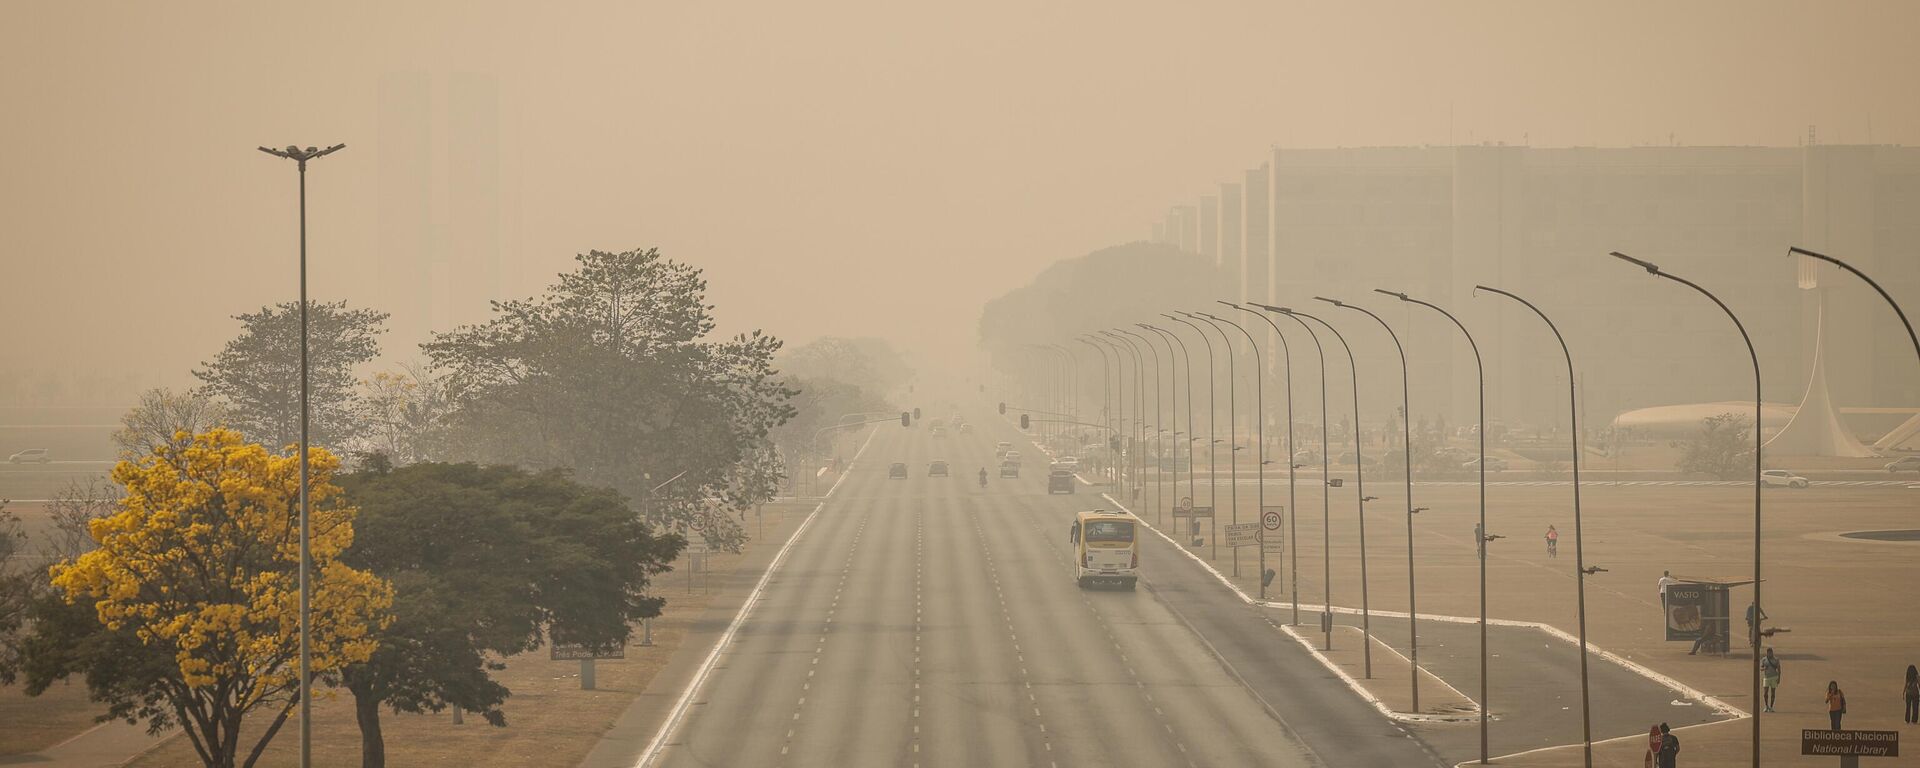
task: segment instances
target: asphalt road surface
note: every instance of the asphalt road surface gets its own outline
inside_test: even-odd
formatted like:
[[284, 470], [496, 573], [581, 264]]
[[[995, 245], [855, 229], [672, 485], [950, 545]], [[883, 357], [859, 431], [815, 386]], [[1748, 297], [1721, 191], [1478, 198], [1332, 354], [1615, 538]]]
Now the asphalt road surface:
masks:
[[[881, 427], [849, 475], [799, 538], [657, 756], [657, 764], [676, 766], [1176, 766], [1435, 765], [1431, 751], [1360, 702], [1251, 610], [1231, 612], [1235, 633], [1264, 657], [1296, 666], [1285, 691], [1251, 689], [1228, 652], [1218, 651], [1154, 587], [1154, 570], [1176, 565], [1143, 559], [1146, 578], [1139, 591], [1082, 591], [1071, 576], [1066, 535], [1072, 512], [1104, 503], [1084, 486], [1073, 496], [1045, 494], [1045, 459], [1028, 450], [1023, 478], [976, 480], [980, 467], [993, 467], [992, 442], [1010, 436], [987, 419], [970, 434], [931, 438], [926, 428]], [[926, 477], [931, 460], [949, 460], [953, 477]], [[909, 464], [909, 479], [889, 481], [886, 468], [895, 460]]]

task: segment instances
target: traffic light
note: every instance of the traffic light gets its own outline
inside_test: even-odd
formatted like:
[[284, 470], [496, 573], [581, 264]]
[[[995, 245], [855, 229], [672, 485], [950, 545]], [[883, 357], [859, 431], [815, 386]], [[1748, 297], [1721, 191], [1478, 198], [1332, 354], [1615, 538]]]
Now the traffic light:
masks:
[[1020, 427], [1023, 431], [1029, 429], [1030, 423], [1030, 415], [1022, 413], [1020, 417]]
[[913, 409], [912, 414], [913, 418], [917, 419], [921, 418], [921, 409], [917, 407]]
[[912, 415], [909, 412], [903, 411], [900, 417], [902, 427], [910, 427]]
[[1007, 404], [1003, 401], [998, 404], [998, 410], [1001, 415], [1005, 415], [1007, 411]]

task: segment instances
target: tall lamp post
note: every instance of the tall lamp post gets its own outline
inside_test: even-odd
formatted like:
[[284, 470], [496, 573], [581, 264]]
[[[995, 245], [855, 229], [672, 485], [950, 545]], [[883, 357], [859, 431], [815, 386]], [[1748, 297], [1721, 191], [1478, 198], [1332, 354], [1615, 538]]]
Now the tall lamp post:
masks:
[[1364, 308], [1328, 298], [1316, 297], [1337, 307], [1351, 309], [1365, 314], [1373, 319], [1388, 333], [1394, 344], [1401, 360], [1403, 373], [1403, 405], [1401, 411], [1403, 427], [1403, 439], [1407, 540], [1407, 559], [1409, 582], [1409, 649], [1411, 697], [1412, 711], [1419, 712], [1419, 678], [1416, 585], [1413, 518], [1421, 509], [1413, 505], [1411, 477], [1410, 401], [1408, 368], [1404, 348], [1392, 328], [1377, 314]]
[[1574, 537], [1576, 557], [1577, 615], [1579, 633], [1584, 763], [1587, 768], [1593, 765], [1588, 662], [1588, 650], [1584, 593], [1585, 576], [1605, 570], [1597, 567], [1589, 569], [1584, 565], [1579, 473], [1580, 458], [1577, 392], [1571, 355], [1563, 337], [1549, 318], [1532, 303], [1510, 292], [1482, 285], [1475, 285], [1474, 292], [1485, 291], [1505, 296], [1525, 306], [1540, 318], [1553, 333], [1562, 348], [1567, 364], [1569, 391], [1571, 438], [1573, 446], [1572, 470], [1574, 513]]
[[1288, 465], [1289, 499], [1287, 518], [1290, 529], [1287, 535], [1291, 565], [1292, 603], [1292, 624], [1298, 625], [1298, 570], [1297, 505], [1295, 501], [1296, 475], [1298, 464], [1293, 460], [1294, 452], [1293, 426], [1294, 418], [1291, 385], [1291, 367], [1290, 352], [1285, 336], [1269, 316], [1246, 306], [1225, 302], [1221, 302], [1258, 317], [1270, 325], [1281, 345], [1286, 370], [1285, 387], [1287, 407], [1287, 437], [1285, 453]]
[[[1188, 431], [1192, 431], [1192, 382], [1190, 358], [1184, 345], [1171, 331], [1145, 323], [1136, 323], [1137, 327], [1150, 331], [1161, 337], [1169, 350], [1169, 368], [1171, 424], [1173, 429], [1168, 432], [1173, 452], [1172, 461], [1173, 469], [1172, 476], [1175, 504], [1180, 495], [1178, 485], [1179, 465], [1177, 448], [1182, 432], [1178, 429], [1180, 409], [1179, 400], [1179, 380], [1176, 376], [1175, 358], [1172, 352], [1177, 345], [1183, 363], [1188, 397], [1186, 410]], [[1192, 494], [1191, 450], [1189, 456], [1189, 499]]]
[[309, 485], [310, 391], [309, 343], [308, 338], [306, 176], [308, 162], [344, 149], [344, 143], [325, 148], [288, 146], [283, 149], [258, 147], [259, 151], [297, 162], [299, 185], [299, 226], [300, 246], [299, 269], [300, 343], [300, 439], [298, 450], [300, 469], [299, 505], [300, 513], [298, 586], [299, 590], [299, 635], [298, 692], [300, 748], [299, 765], [305, 768], [311, 764], [311, 556], [310, 547], [311, 531]]
[[1321, 449], [1323, 468], [1323, 609], [1321, 620], [1324, 637], [1324, 649], [1331, 650], [1331, 565], [1330, 542], [1330, 503], [1331, 487], [1329, 451], [1326, 369], [1324, 348], [1312, 327], [1286, 309], [1249, 301], [1252, 306], [1288, 317], [1305, 329], [1314, 343], [1319, 363], [1322, 437]]
[[1101, 355], [1103, 389], [1101, 419], [1101, 423], [1108, 428], [1107, 433], [1112, 435], [1111, 386], [1112, 377], [1108, 369], [1108, 354], [1106, 348], [1083, 335], [1074, 339], [1093, 348]]
[[1215, 367], [1210, 339], [1195, 323], [1163, 312], [1162, 316], [1194, 329], [1205, 345], [1208, 354], [1209, 410], [1207, 445], [1209, 449], [1209, 540], [1212, 551], [1211, 559], [1216, 562], [1218, 545], [1217, 532], [1217, 472], [1215, 442], [1215, 419], [1217, 415], [1217, 406], [1215, 398], [1217, 388], [1214, 379], [1214, 371]]
[[1751, 757], [1753, 766], [1760, 766], [1760, 722], [1762, 711], [1759, 641], [1762, 582], [1761, 577], [1762, 486], [1761, 369], [1751, 339], [1740, 320], [1722, 300], [1696, 283], [1664, 271], [1653, 263], [1615, 251], [1609, 255], [1640, 267], [1650, 274], [1688, 287], [1711, 300], [1727, 315], [1741, 335], [1749, 351], [1754, 383], [1754, 477], [1753, 492], [1754, 558], [1753, 577], [1755, 616], [1749, 627], [1748, 640], [1752, 658], [1750, 676], [1752, 698]]
[[[1178, 312], [1182, 315], [1211, 327], [1222, 336], [1224, 353], [1229, 365], [1229, 460], [1230, 518], [1232, 523], [1238, 524], [1237, 484], [1237, 403], [1236, 388], [1237, 378], [1231, 341], [1223, 329], [1206, 319], [1205, 313]], [[1239, 577], [1238, 558], [1238, 547], [1230, 547], [1233, 576]]]
[[1144, 389], [1144, 360], [1138, 349], [1130, 340], [1110, 329], [1097, 332], [1112, 341], [1117, 347], [1124, 348], [1132, 359], [1134, 370], [1134, 439], [1132, 449], [1128, 451], [1132, 481], [1128, 486], [1131, 490], [1130, 502], [1137, 504], [1139, 495], [1143, 493], [1141, 480], [1144, 470], [1141, 455], [1144, 430], [1144, 408], [1145, 404]]
[[[1077, 420], [1076, 402], [1078, 393], [1076, 386], [1076, 363], [1072, 351], [1065, 346], [1055, 343], [1051, 343], [1043, 346], [1060, 355], [1062, 359], [1063, 382], [1064, 386], [1063, 411], [1068, 414], [1069, 420]], [[1062, 425], [1063, 429], [1068, 425]]]
[[1361, 579], [1363, 644], [1363, 673], [1366, 678], [1371, 678], [1371, 641], [1365, 515], [1365, 503], [1373, 498], [1364, 494], [1364, 472], [1361, 442], [1361, 417], [1358, 398], [1358, 373], [1357, 362], [1342, 334], [1322, 318], [1283, 307], [1281, 311], [1300, 317], [1313, 320], [1331, 332], [1348, 355], [1352, 372], [1353, 399], [1354, 403], [1352, 437], [1354, 443]]
[[[1160, 367], [1157, 350], [1144, 336], [1124, 328], [1115, 328], [1114, 332], [1139, 341], [1147, 350], [1151, 365], [1155, 421], [1152, 426], [1154, 430], [1150, 433], [1144, 428], [1141, 431], [1141, 439], [1150, 434], [1156, 439], [1154, 445], [1155, 463], [1155, 498], [1156, 516], [1164, 497], [1163, 490], [1159, 481], [1161, 473], [1158, 466], [1158, 448], [1160, 443], [1158, 435], [1163, 426], [1163, 414], [1160, 407]], [[1140, 455], [1138, 463], [1141, 468], [1141, 482], [1144, 483], [1145, 473], [1146, 449], [1137, 445]], [[1143, 418], [1145, 412], [1143, 404], [1142, 412]]]
[[1448, 318], [1461, 332], [1468, 342], [1475, 358], [1478, 393], [1477, 429], [1479, 446], [1478, 474], [1479, 478], [1479, 516], [1476, 530], [1480, 540], [1476, 544], [1479, 563], [1479, 587], [1480, 683], [1479, 692], [1480, 764], [1489, 763], [1488, 736], [1489, 721], [1488, 682], [1486, 546], [1493, 538], [1486, 532], [1485, 401], [1484, 368], [1477, 344], [1465, 327], [1455, 316], [1441, 307], [1400, 293], [1374, 288], [1379, 293], [1396, 297], [1402, 301], [1428, 307]]
[[[1211, 321], [1232, 326], [1246, 337], [1252, 350], [1254, 361], [1256, 400], [1255, 416], [1256, 438], [1256, 489], [1257, 519], [1262, 521], [1262, 526], [1259, 530], [1264, 531], [1264, 517], [1266, 506], [1264, 502], [1264, 468], [1267, 462], [1264, 457], [1264, 399], [1261, 382], [1262, 362], [1257, 343], [1246, 329], [1239, 324], [1201, 311], [1198, 315]], [[1266, 558], [1266, 545], [1261, 540], [1259, 553], [1260, 599], [1264, 601], [1267, 597]], [[1237, 567], [1237, 546], [1235, 562]]]

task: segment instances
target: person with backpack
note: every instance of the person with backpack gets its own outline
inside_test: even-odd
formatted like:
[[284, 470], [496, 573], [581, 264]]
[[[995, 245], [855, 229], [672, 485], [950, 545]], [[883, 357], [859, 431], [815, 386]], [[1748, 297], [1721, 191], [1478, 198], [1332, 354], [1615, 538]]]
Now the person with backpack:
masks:
[[1846, 702], [1844, 693], [1838, 686], [1836, 681], [1830, 681], [1827, 689], [1826, 700], [1832, 730], [1842, 730], [1842, 718], [1846, 711]]
[[1765, 713], [1774, 713], [1777, 691], [1781, 676], [1781, 662], [1770, 646], [1759, 663], [1763, 684]]
[[1659, 727], [1661, 737], [1660, 750], [1658, 754], [1657, 768], [1677, 768], [1677, 756], [1680, 751], [1680, 739], [1672, 733], [1667, 723], [1662, 722]]

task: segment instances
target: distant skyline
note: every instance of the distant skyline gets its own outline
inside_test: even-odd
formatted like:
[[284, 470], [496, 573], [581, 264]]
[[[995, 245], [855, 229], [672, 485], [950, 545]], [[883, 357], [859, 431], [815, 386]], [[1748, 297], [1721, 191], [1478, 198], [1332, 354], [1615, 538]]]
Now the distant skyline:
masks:
[[[1050, 262], [1147, 236], [1169, 207], [1216, 194], [1268, 148], [1501, 143], [1541, 146], [1800, 145], [1813, 125], [1821, 144], [1920, 144], [1920, 102], [1910, 98], [1920, 63], [1920, 4], [1899, 2], [1217, 3], [1162, 5], [983, 3], [934, 10], [889, 3], [693, 5], [346, 2], [309, 6], [10, 3], [0, 34], [0, 89], [13, 119], [1, 123], [1, 311], [13, 367], [146, 374], [157, 383], [191, 384], [189, 369], [238, 331], [229, 316], [294, 296], [294, 174], [253, 146], [347, 142], [349, 150], [316, 163], [311, 180], [314, 295], [388, 310], [401, 330], [478, 318], [495, 284], [502, 298], [534, 294], [582, 250], [652, 247], [705, 270], [722, 333], [762, 328], [796, 343], [821, 335], [886, 335], [924, 360], [970, 360], [981, 303], [1027, 282]], [[383, 77], [418, 72], [443, 92], [456, 77], [495, 83], [498, 127], [470, 125], [485, 109], [439, 109], [423, 163], [445, 164], [455, 134], [497, 142], [498, 166], [434, 178], [453, 203], [424, 219], [393, 219], [380, 184], [398, 155], [379, 117]], [[449, 310], [407, 305], [390, 287], [394, 242], [440, 243]], [[497, 232], [497, 281], [474, 279], [468, 258], [486, 258], [481, 225]], [[389, 360], [417, 359], [401, 338], [388, 337]]]

